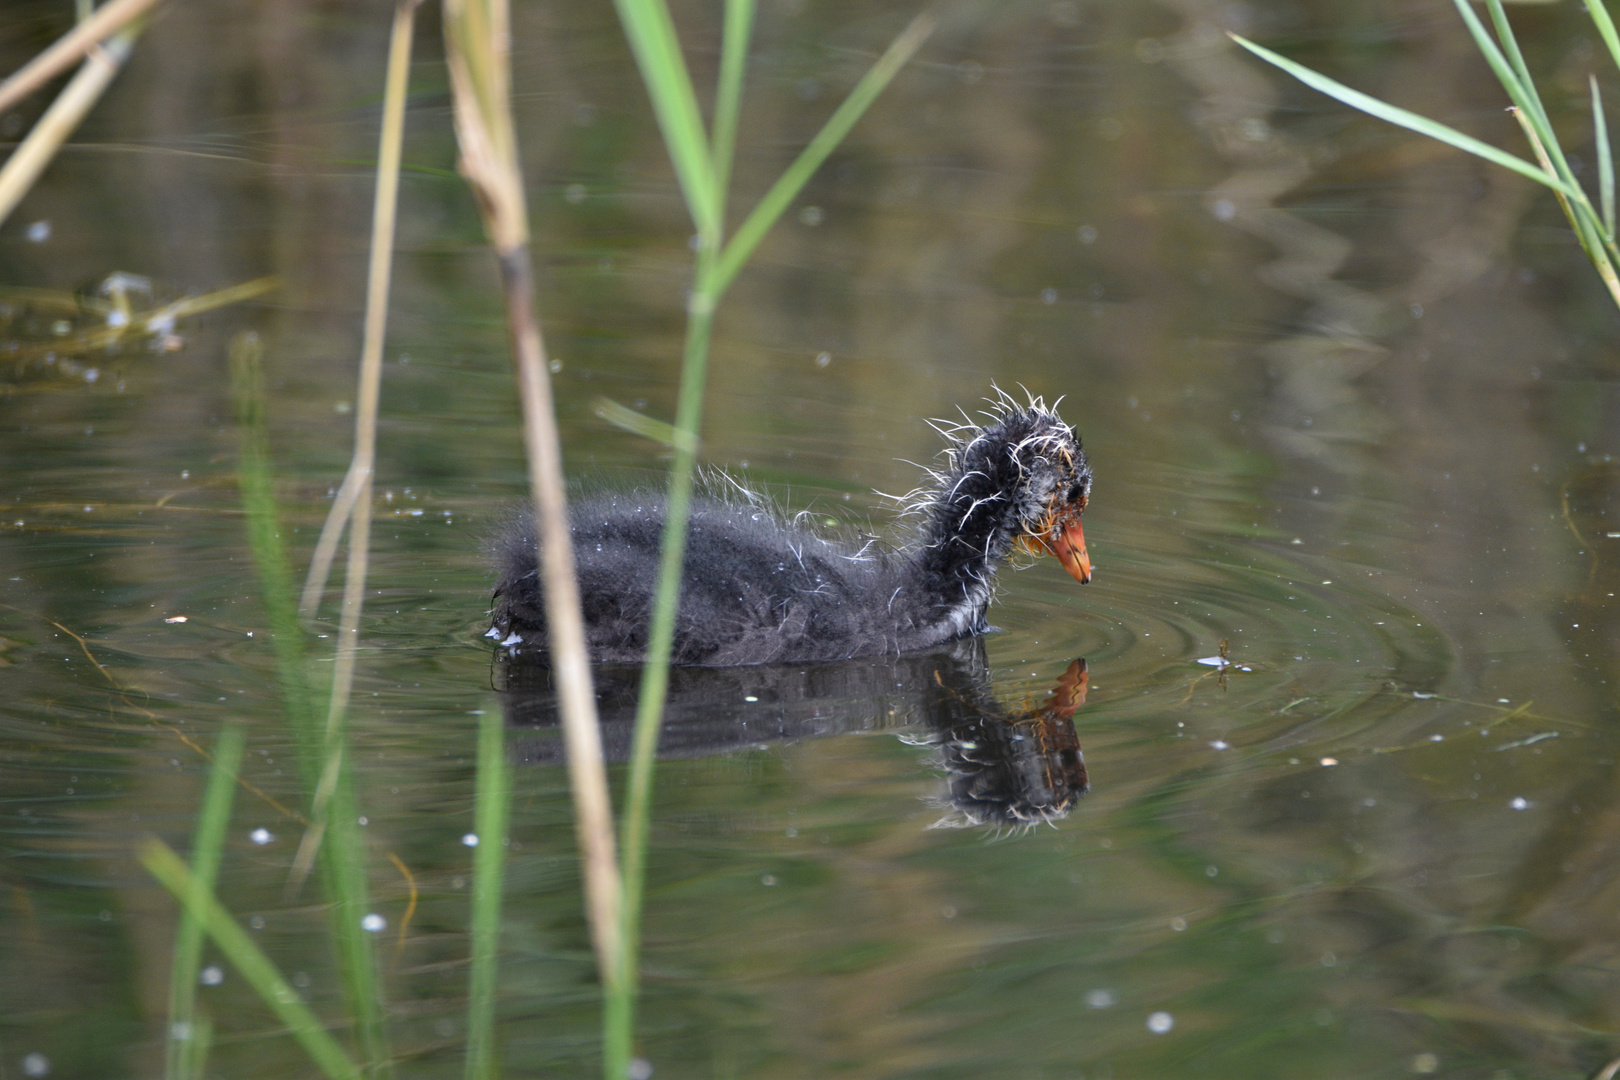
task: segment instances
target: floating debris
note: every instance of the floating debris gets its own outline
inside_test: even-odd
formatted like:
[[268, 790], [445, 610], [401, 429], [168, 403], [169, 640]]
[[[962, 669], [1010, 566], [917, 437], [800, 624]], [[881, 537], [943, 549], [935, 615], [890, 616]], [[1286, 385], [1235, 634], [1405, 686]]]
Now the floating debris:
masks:
[[1493, 749], [1498, 752], [1525, 747], [1545, 740], [1559, 737], [1559, 731], [1544, 731], [1522, 739], [1500, 745]]

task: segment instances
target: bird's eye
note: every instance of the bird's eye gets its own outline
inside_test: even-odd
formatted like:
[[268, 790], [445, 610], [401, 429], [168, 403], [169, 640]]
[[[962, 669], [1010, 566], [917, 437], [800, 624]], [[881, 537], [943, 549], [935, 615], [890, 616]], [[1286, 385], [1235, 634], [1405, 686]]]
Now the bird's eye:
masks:
[[1068, 494], [1068, 502], [1085, 501], [1087, 497], [1087, 486], [1082, 483], [1076, 483], [1071, 488]]

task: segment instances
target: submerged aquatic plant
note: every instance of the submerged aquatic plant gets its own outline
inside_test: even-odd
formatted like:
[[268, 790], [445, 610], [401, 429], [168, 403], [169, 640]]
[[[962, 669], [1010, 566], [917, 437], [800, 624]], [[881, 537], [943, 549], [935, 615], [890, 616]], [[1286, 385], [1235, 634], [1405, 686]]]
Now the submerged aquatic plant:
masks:
[[[1553, 190], [1581, 246], [1593, 264], [1616, 306], [1620, 308], [1620, 249], [1615, 240], [1615, 170], [1596, 76], [1589, 78], [1599, 176], [1599, 206], [1595, 207], [1576, 179], [1515, 38], [1501, 0], [1486, 0], [1495, 36], [1484, 25], [1466, 0], [1453, 0], [1476, 45], [1513, 102], [1512, 113], [1524, 131], [1536, 159], [1534, 163], [1490, 145], [1443, 124], [1362, 93], [1235, 34], [1230, 35], [1237, 44], [1316, 89], [1363, 112], [1430, 137], [1526, 176]], [[1613, 61], [1620, 67], [1620, 37], [1601, 0], [1587, 0], [1585, 5]]]

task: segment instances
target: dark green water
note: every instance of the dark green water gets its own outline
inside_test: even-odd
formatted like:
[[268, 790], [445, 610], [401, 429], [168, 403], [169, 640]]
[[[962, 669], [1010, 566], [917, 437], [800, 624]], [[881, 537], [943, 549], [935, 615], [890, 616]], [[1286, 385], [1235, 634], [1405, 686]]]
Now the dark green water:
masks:
[[[1074, 721], [1093, 789], [1050, 828], [953, 827], [929, 668], [858, 667], [770, 690], [759, 714], [688, 704], [681, 751], [657, 775], [639, 1051], [660, 1077], [1581, 1077], [1620, 1054], [1620, 800], [1616, 796], [1620, 549], [1620, 322], [1547, 197], [1520, 181], [1333, 107], [1234, 53], [1217, 31], [1232, 26], [1345, 79], [1519, 150], [1495, 87], [1445, 4], [961, 4], [765, 244], [720, 311], [704, 458], [840, 523], [879, 525], [940, 444], [922, 420], [976, 407], [993, 383], [1063, 398], [1098, 473], [1086, 527], [1097, 576], [1080, 588], [1051, 559], [1004, 576], [994, 634], [964, 685], [1027, 715], [1081, 656], [1092, 682]], [[161, 1071], [174, 904], [133, 859], [142, 836], [186, 846], [207, 768], [197, 751], [231, 717], [251, 725], [246, 768], [219, 891], [316, 1009], [336, 1022], [340, 996], [316, 891], [282, 898], [300, 828], [267, 800], [302, 801], [240, 510], [226, 342], [248, 328], [265, 340], [271, 444], [300, 570], [347, 462], [387, 7], [210, 4], [169, 8], [73, 145], [0, 231], [0, 278], [6, 286], [88, 290], [117, 270], [150, 276], [161, 299], [278, 274], [274, 294], [179, 325], [183, 346], [0, 363], [0, 1076], [120, 1077]], [[459, 1074], [464, 1039], [473, 744], [478, 715], [504, 707], [483, 630], [489, 583], [479, 537], [526, 488], [495, 275], [455, 166], [437, 29], [429, 12], [417, 53], [381, 433], [375, 546], [352, 721], [385, 988], [401, 1076]], [[664, 418], [672, 411], [690, 228], [608, 4], [518, 5], [515, 66], [539, 280], [570, 472], [582, 487], [656, 482], [660, 452], [594, 417], [599, 394]], [[502, 945], [500, 1041], [508, 1075], [597, 1075], [597, 1005], [563, 769], [542, 760], [517, 768]], [[744, 112], [735, 205], [749, 207], [911, 10], [785, 1], [762, 9]], [[211, 1072], [269, 1078], [314, 1070], [229, 967], [198, 999], [217, 1025]], [[1579, 147], [1588, 69], [1615, 83], [1578, 10], [1514, 8], [1551, 103]], [[0, 60], [8, 71], [64, 25], [58, 6], [29, 1], [0, 14]], [[677, 12], [700, 83], [713, 80], [717, 16], [697, 6]], [[0, 343], [50, 340], [52, 318], [11, 303]], [[547, 758], [545, 738], [514, 730], [513, 755]], [[1202, 667], [1222, 643], [1245, 671]]]

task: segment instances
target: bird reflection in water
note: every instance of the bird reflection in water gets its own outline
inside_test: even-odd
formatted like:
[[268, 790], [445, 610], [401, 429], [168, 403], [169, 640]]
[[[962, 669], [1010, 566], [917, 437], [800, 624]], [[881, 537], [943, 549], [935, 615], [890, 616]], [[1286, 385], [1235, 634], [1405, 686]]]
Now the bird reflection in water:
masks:
[[[949, 811], [937, 825], [1020, 829], [1064, 818], [1088, 788], [1088, 775], [1071, 717], [1086, 699], [1086, 661], [1074, 660], [1039, 705], [1010, 711], [997, 703], [982, 638], [968, 638], [930, 652], [831, 663], [733, 668], [672, 667], [658, 753], [665, 759], [703, 757], [779, 743], [865, 731], [892, 730], [911, 743], [935, 747], [947, 778], [940, 802]], [[530, 733], [514, 741], [514, 754], [522, 762], [561, 763], [565, 758], [549, 664], [544, 659], [497, 652], [492, 677], [510, 727]], [[639, 665], [606, 664], [595, 668], [600, 728], [608, 761], [624, 761], [629, 757], [640, 674]]]
[[1088, 774], [1072, 718], [1085, 701], [1088, 679], [1085, 659], [1075, 659], [1040, 704], [1016, 713], [1003, 713], [991, 693], [988, 681], [953, 687], [936, 676], [939, 694], [928, 704], [929, 742], [939, 746], [949, 790], [943, 802], [950, 811], [935, 827], [965, 826], [1030, 827], [1065, 817], [1089, 787]]

